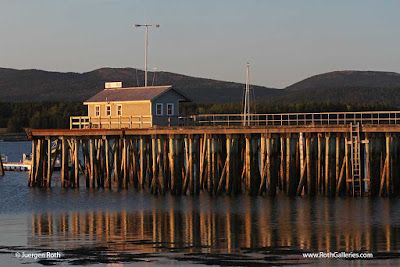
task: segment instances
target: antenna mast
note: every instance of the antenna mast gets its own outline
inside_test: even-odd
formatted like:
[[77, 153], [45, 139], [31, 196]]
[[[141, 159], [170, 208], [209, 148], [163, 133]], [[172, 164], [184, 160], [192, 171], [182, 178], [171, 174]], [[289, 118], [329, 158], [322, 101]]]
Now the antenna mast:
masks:
[[250, 89], [249, 82], [250, 78], [249, 73], [249, 63], [247, 63], [246, 74], [246, 85], [244, 98], [243, 117], [243, 126], [250, 125]]
[[147, 87], [147, 57], [148, 51], [147, 53], [148, 45], [148, 27], [155, 27], [157, 28], [161, 25], [156, 24], [152, 25], [148, 24], [142, 24], [144, 25], [138, 24], [136, 24], [132, 26], [136, 28], [139, 27], [145, 27], [145, 82], [144, 80], [145, 85], [143, 86]]

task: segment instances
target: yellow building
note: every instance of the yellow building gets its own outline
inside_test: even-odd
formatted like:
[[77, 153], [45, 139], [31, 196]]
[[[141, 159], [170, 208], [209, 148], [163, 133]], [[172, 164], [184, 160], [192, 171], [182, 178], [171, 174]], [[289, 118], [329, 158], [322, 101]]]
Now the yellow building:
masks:
[[170, 126], [178, 125], [179, 107], [179, 102], [188, 102], [191, 100], [185, 96], [170, 85], [166, 86], [135, 87], [123, 88], [121, 83], [113, 83], [121, 86], [120, 88], [107, 84], [105, 89], [83, 103], [88, 106], [88, 116], [82, 117], [71, 117], [71, 128], [143, 128], [155, 126]]

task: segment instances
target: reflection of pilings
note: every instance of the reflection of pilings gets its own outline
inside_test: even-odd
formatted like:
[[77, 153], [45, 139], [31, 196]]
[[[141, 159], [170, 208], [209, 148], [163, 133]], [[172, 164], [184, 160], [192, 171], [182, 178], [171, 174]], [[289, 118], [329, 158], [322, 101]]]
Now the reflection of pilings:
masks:
[[[194, 195], [204, 191], [211, 195], [224, 194], [238, 194], [242, 188], [250, 195], [274, 195], [278, 193], [289, 195], [314, 195], [318, 193], [329, 196], [353, 193], [355, 185], [365, 193], [373, 195], [389, 196], [397, 194], [400, 189], [400, 169], [396, 168], [400, 161], [398, 154], [400, 143], [397, 133], [362, 133], [361, 150], [366, 154], [360, 156], [361, 184], [352, 180], [351, 143], [348, 133], [325, 132], [327, 133], [299, 132], [300, 133], [224, 134], [164, 134], [133, 136], [124, 135], [118, 136], [63, 136], [55, 137], [49, 136], [32, 140], [32, 164], [28, 180], [28, 186], [48, 187], [52, 185], [52, 176], [56, 161], [61, 163], [61, 187], [79, 187], [80, 175], [86, 175], [86, 187], [96, 188], [109, 187], [125, 188], [132, 187], [148, 190], [154, 194], [187, 194]], [[57, 140], [57, 146], [51, 146]]]
[[[118, 248], [138, 250], [138, 240], [148, 240], [152, 242], [150, 249], [157, 250], [162, 247], [169, 248], [180, 248], [189, 251], [199, 251], [212, 252], [221, 251], [234, 252], [241, 248], [277, 247], [286, 246], [303, 249], [321, 251], [390, 251], [397, 250], [400, 230], [397, 226], [392, 224], [391, 203], [386, 201], [379, 205], [372, 205], [367, 201], [346, 201], [341, 205], [332, 205], [332, 201], [328, 199], [317, 201], [308, 198], [301, 201], [290, 199], [271, 199], [266, 206], [258, 199], [246, 198], [244, 202], [244, 211], [238, 212], [227, 199], [227, 208], [218, 213], [208, 209], [200, 209], [196, 201], [190, 202], [184, 210], [173, 208], [183, 206], [180, 199], [172, 200], [170, 209], [164, 210], [113, 213], [105, 212], [86, 212], [54, 214], [50, 213], [34, 214], [31, 221], [32, 233], [27, 245], [34, 246], [46, 244], [77, 247], [88, 242]], [[377, 218], [382, 219], [382, 224], [370, 223]], [[351, 218], [351, 224], [341, 218]], [[333, 224], [332, 218], [338, 218]], [[75, 242], [69, 242], [72, 238]]]

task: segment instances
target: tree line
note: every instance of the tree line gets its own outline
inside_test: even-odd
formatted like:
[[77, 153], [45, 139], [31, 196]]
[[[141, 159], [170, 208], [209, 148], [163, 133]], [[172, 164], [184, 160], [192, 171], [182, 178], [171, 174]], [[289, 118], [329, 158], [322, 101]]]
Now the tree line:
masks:
[[83, 116], [87, 114], [87, 108], [80, 102], [55, 102], [44, 101], [40, 102], [0, 102], [0, 128], [7, 128], [7, 132], [12, 133], [17, 133], [22, 132], [24, 128], [45, 129], [45, 128], [52, 129], [69, 129], [69, 120], [70, 116]]
[[[23, 132], [23, 128], [44, 129], [69, 129], [70, 116], [87, 116], [87, 107], [80, 102], [55, 102], [43, 101], [41, 102], [0, 102], [0, 128], [7, 128], [7, 132], [12, 133]], [[261, 114], [294, 112], [298, 113], [307, 112], [329, 112], [359, 111], [396, 110], [397, 108], [382, 104], [376, 103], [367, 103], [349, 104], [325, 102], [272, 103], [268, 103], [260, 101], [255, 101], [251, 106], [252, 112]], [[242, 113], [242, 103], [207, 104], [189, 103], [182, 103], [180, 106], [180, 116], [203, 114], [238, 114]]]
[[[265, 114], [284, 113], [306, 113], [329, 112], [345, 112], [368, 111], [383, 111], [396, 110], [399, 108], [379, 103], [346, 103], [318, 102], [309, 102], [305, 101], [294, 103], [268, 103], [260, 101], [256, 101], [251, 104], [251, 113]], [[243, 112], [243, 104], [241, 103], [207, 104], [183, 103], [180, 108], [180, 114], [183, 115], [212, 114], [239, 114]]]

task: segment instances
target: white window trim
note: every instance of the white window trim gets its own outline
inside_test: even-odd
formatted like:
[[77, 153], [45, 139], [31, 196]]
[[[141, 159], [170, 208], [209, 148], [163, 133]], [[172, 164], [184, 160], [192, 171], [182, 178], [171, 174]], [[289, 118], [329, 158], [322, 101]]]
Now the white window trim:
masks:
[[[122, 116], [122, 105], [117, 105], [117, 116]], [[121, 114], [118, 114], [119, 107], [121, 107]]]
[[[175, 115], [174, 112], [174, 103], [167, 103], [167, 115], [170, 116], [174, 116]], [[168, 107], [171, 106], [172, 106], [172, 113], [170, 114], [168, 114]]]
[[[111, 105], [106, 105], [106, 114], [104, 115], [108, 116], [111, 116]], [[107, 114], [107, 113], [109, 109], [109, 114]]]
[[[95, 117], [100, 117], [100, 105], [96, 105], [95, 108]], [[98, 109], [98, 115], [97, 112], [97, 107]]]
[[[163, 116], [163, 103], [156, 103], [156, 115], [159, 116]], [[158, 106], [161, 106], [161, 112], [159, 115], [158, 110]]]

